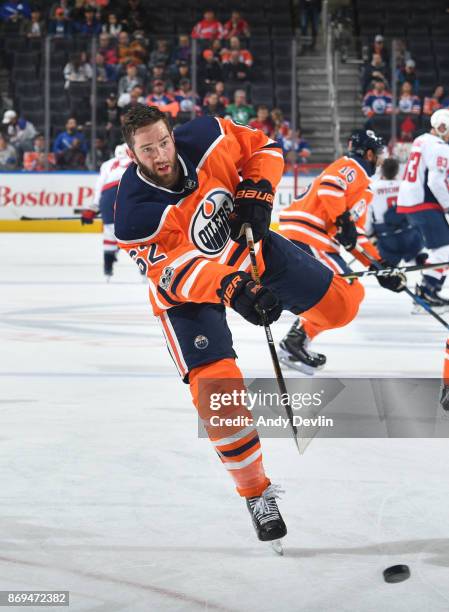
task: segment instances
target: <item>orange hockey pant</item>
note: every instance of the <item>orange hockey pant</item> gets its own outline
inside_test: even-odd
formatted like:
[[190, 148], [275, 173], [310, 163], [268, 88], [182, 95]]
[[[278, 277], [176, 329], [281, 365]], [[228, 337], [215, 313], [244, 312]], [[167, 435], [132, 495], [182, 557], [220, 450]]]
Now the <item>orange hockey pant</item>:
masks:
[[354, 319], [358, 311], [360, 304], [364, 297], [364, 289], [360, 282], [356, 280], [350, 283], [340, 276], [335, 275], [330, 285], [328, 290], [321, 300], [314, 306], [300, 315], [304, 329], [309, 339], [313, 338], [318, 334], [326, 330], [345, 326]]

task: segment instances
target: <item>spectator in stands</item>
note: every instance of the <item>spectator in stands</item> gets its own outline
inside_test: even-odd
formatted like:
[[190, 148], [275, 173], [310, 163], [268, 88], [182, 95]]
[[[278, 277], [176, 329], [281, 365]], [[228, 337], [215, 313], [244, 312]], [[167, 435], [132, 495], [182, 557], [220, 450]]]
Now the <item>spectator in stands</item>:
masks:
[[250, 30], [248, 22], [244, 19], [242, 17], [239, 11], [233, 10], [230, 18], [224, 25], [224, 38], [229, 39], [234, 36], [239, 37], [250, 38]]
[[318, 29], [319, 17], [321, 9], [321, 0], [300, 0], [299, 5], [299, 10], [301, 30], [302, 36], [307, 36], [309, 27], [310, 24], [312, 39], [312, 48], [315, 47]]
[[85, 170], [86, 168], [85, 162], [86, 158], [86, 154], [82, 147], [83, 144], [80, 138], [74, 137], [71, 141], [70, 145], [60, 153], [56, 155], [57, 163], [58, 168], [62, 170]]
[[46, 164], [46, 157], [44, 152], [36, 153], [34, 158], [29, 162], [29, 168], [23, 168], [32, 171], [37, 172], [52, 171], [56, 169], [56, 162], [53, 154], [48, 154], [48, 161]]
[[100, 22], [96, 19], [94, 10], [92, 6], [87, 6], [84, 11], [84, 18], [74, 23], [75, 29], [80, 35], [87, 36], [97, 36], [101, 31], [101, 26]]
[[437, 85], [434, 90], [432, 96], [427, 96], [424, 98], [423, 109], [423, 115], [431, 116], [437, 109], [449, 107], [449, 99], [445, 100], [445, 91], [443, 85]]
[[414, 60], [410, 58], [406, 61], [404, 69], [399, 70], [398, 77], [398, 83], [402, 85], [405, 82], [409, 82], [412, 86], [414, 93], [418, 93], [419, 89], [419, 82], [416, 73], [416, 65]]
[[104, 104], [100, 109], [98, 115], [98, 122], [105, 127], [106, 131], [109, 133], [113, 126], [118, 125], [120, 112], [117, 103], [117, 95], [115, 92], [111, 92], [107, 97]]
[[30, 19], [31, 13], [29, 2], [25, 0], [11, 0], [3, 2], [0, 6], [0, 20], [6, 22], [18, 23], [23, 19]]
[[234, 104], [229, 104], [226, 108], [226, 115], [235, 121], [244, 125], [247, 125], [251, 119], [255, 116], [255, 112], [253, 106], [247, 103], [246, 93], [244, 89], [239, 89], [234, 92]]
[[65, 38], [72, 34], [72, 25], [70, 21], [66, 18], [64, 9], [61, 7], [55, 9], [54, 18], [50, 20], [49, 24], [48, 33], [54, 37]]
[[118, 103], [118, 108], [122, 109], [120, 115], [126, 114], [127, 111], [134, 107], [138, 104], [146, 104], [145, 98], [143, 94], [143, 87], [136, 86], [130, 93], [125, 93], [120, 96]]
[[76, 53], [71, 56], [70, 60], [66, 65], [63, 72], [65, 81], [65, 89], [69, 89], [72, 82], [88, 82], [92, 77], [92, 69], [90, 65], [87, 61], [87, 57], [85, 51], [80, 53]]
[[230, 61], [223, 65], [223, 77], [225, 81], [237, 83], [241, 83], [250, 80], [251, 69], [244, 63], [240, 59], [240, 52], [236, 50], [230, 52]]
[[203, 114], [206, 115], [216, 117], [225, 117], [225, 107], [219, 100], [218, 94], [215, 92], [211, 92], [207, 98], [207, 103], [203, 107]]
[[362, 76], [362, 92], [365, 94], [368, 89], [371, 85], [373, 81], [383, 81], [386, 87], [388, 86], [388, 80], [386, 77], [386, 66], [382, 59], [381, 55], [376, 53], [372, 55], [371, 62], [364, 68]]
[[126, 75], [120, 78], [118, 85], [118, 94], [119, 98], [123, 93], [129, 93], [135, 86], [139, 86], [143, 87], [143, 82], [138, 74], [136, 65], [132, 63], [128, 63], [126, 67]]
[[155, 80], [152, 84], [152, 92], [146, 97], [145, 103], [149, 106], [156, 106], [163, 112], [169, 112], [174, 118], [179, 113], [179, 104], [175, 101], [173, 96], [166, 90], [165, 82], [161, 80]]
[[298, 158], [301, 163], [305, 163], [311, 154], [310, 145], [301, 136], [301, 131], [296, 129], [296, 136], [291, 128], [288, 132], [285, 136], [278, 136], [276, 140], [281, 145], [285, 159], [289, 164], [293, 164], [297, 162]]
[[84, 136], [78, 129], [76, 118], [72, 117], [67, 120], [65, 127], [65, 131], [60, 133], [57, 135], [53, 144], [53, 151], [57, 157], [72, 146], [73, 140], [78, 140], [81, 144], [82, 149], [87, 152], [87, 146], [84, 139]]
[[144, 30], [147, 28], [146, 17], [146, 13], [144, 8], [142, 5], [141, 0], [127, 0], [127, 4], [123, 9], [121, 13], [121, 23], [125, 25], [130, 32], [134, 32], [136, 30]]
[[171, 66], [174, 68], [179, 66], [180, 62], [184, 62], [189, 64], [191, 60], [191, 52], [189, 36], [186, 34], [180, 34], [178, 38], [178, 42], [177, 46], [173, 49], [170, 61]]
[[371, 49], [370, 60], [373, 54], [377, 54], [381, 56], [384, 63], [387, 67], [389, 64], [389, 54], [387, 49], [384, 44], [384, 37], [379, 34], [375, 36], [373, 45]]
[[118, 44], [117, 49], [118, 59], [119, 63], [123, 64], [132, 61], [132, 52], [130, 46], [130, 39], [129, 35], [127, 31], [121, 31], [118, 36]]
[[95, 165], [94, 163], [92, 154], [90, 149], [87, 154], [86, 161], [86, 166], [88, 170], [93, 171], [99, 171], [101, 166], [106, 160], [110, 158], [110, 152], [105, 142], [104, 136], [99, 135], [95, 140]]
[[386, 90], [385, 85], [381, 80], [374, 83], [373, 89], [367, 92], [363, 100], [363, 104], [362, 109], [363, 113], [368, 119], [375, 115], [392, 114], [392, 97], [389, 91]]
[[209, 49], [213, 52], [215, 58], [221, 63], [222, 61], [222, 53], [224, 50], [222, 44], [222, 39], [215, 39], [211, 41]]
[[256, 118], [249, 122], [249, 126], [262, 131], [268, 136], [272, 138], [274, 134], [274, 124], [270, 116], [269, 109], [267, 105], [262, 104], [257, 106], [257, 113]]
[[221, 81], [223, 78], [223, 73], [221, 65], [215, 57], [211, 49], [206, 49], [203, 54], [203, 57], [200, 61], [198, 72], [198, 86], [200, 95], [204, 97], [205, 93], [211, 89], [217, 81]]
[[10, 144], [9, 144], [7, 139], [4, 135], [0, 133], [0, 171], [4, 171], [13, 170], [17, 167], [18, 158], [17, 153], [14, 147]]
[[223, 27], [221, 23], [216, 19], [214, 11], [209, 9], [204, 12], [203, 20], [199, 21], [194, 27], [191, 34], [191, 37], [197, 39], [207, 39], [209, 40], [223, 37]]
[[58, 2], [54, 2], [50, 8], [49, 15], [50, 19], [55, 19], [56, 11], [58, 9], [62, 9], [65, 19], [69, 19], [71, 16], [72, 6], [72, 0], [59, 0]]
[[[158, 64], [153, 67], [149, 76], [149, 80], [150, 84], [156, 80], [160, 80], [164, 81], [166, 89], [171, 92], [174, 89], [172, 80], [168, 76], [166, 68], [163, 64]], [[187, 78], [185, 75], [183, 78]]]
[[190, 79], [190, 68], [189, 64], [185, 61], [180, 61], [177, 66], [172, 67], [171, 72], [171, 80], [173, 83], [175, 89], [179, 89], [179, 84], [182, 79]]
[[124, 25], [118, 21], [117, 14], [114, 12], [110, 12], [107, 17], [107, 21], [102, 27], [102, 32], [107, 34], [113, 38], [117, 38], [120, 33], [124, 28]]
[[150, 54], [148, 65], [150, 69], [155, 65], [160, 63], [166, 66], [169, 64], [170, 55], [170, 51], [167, 39], [159, 39], [156, 43], [156, 47]]
[[22, 21], [20, 30], [20, 34], [30, 39], [33, 38], [41, 38], [45, 36], [47, 29], [46, 24], [44, 19], [42, 19], [40, 11], [34, 8], [32, 9], [31, 16], [31, 20]]
[[185, 100], [191, 100], [195, 114], [200, 114], [201, 110], [201, 105], [200, 98], [192, 88], [191, 81], [188, 79], [182, 79], [179, 84], [179, 89], [174, 92], [174, 99], [180, 104]]
[[413, 94], [413, 88], [411, 82], [405, 81], [402, 85], [398, 102], [397, 111], [398, 113], [420, 115], [421, 111], [421, 102], [419, 97]]
[[224, 64], [231, 61], [231, 55], [233, 51], [238, 52], [240, 61], [249, 67], [251, 67], [253, 63], [253, 57], [251, 53], [248, 49], [242, 49], [240, 41], [238, 37], [234, 36], [229, 39], [229, 49], [223, 49], [221, 53], [221, 60]]
[[133, 37], [129, 47], [131, 57], [131, 61], [137, 65], [145, 64], [147, 60], [148, 52], [147, 44], [145, 38], [144, 32], [141, 30], [137, 30], [133, 32]]
[[102, 54], [105, 60], [105, 64], [109, 66], [116, 67], [118, 63], [118, 57], [116, 48], [111, 39], [111, 37], [108, 33], [102, 32], [99, 37], [99, 41], [98, 52]]
[[225, 107], [230, 103], [230, 99], [228, 97], [225, 93], [225, 87], [224, 83], [222, 80], [218, 81], [217, 81], [213, 87], [213, 92], [217, 93], [220, 103], [222, 103]]
[[19, 118], [15, 110], [7, 110], [4, 114], [2, 123], [4, 127], [4, 131], [10, 144], [14, 146], [19, 153], [31, 148], [33, 140], [37, 133], [37, 131], [33, 124], [22, 117]]
[[285, 119], [281, 109], [277, 108], [273, 108], [270, 114], [272, 120], [274, 125], [274, 138], [277, 139], [288, 135], [290, 129], [290, 123]]
[[110, 82], [115, 80], [116, 74], [115, 67], [105, 63], [104, 57], [99, 51], [96, 55], [96, 64], [97, 82]]
[[[33, 143], [33, 147], [31, 151], [25, 151], [23, 158], [23, 166], [25, 170], [32, 171], [44, 171], [46, 166], [45, 161], [45, 153], [46, 145], [44, 136], [41, 134], [37, 134], [34, 139]], [[54, 169], [56, 163], [54, 153], [48, 153], [48, 163], [49, 169]]]

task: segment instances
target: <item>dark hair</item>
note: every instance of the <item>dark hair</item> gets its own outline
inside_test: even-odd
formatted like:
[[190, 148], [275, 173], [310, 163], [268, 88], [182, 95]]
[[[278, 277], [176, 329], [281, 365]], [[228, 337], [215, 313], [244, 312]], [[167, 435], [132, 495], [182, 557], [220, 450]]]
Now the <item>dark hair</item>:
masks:
[[395, 158], [386, 158], [382, 165], [382, 174], [385, 179], [389, 180], [393, 180], [397, 176], [399, 169], [399, 161]]
[[171, 131], [170, 123], [166, 115], [155, 106], [148, 106], [138, 103], [124, 115], [122, 129], [123, 138], [130, 149], [134, 150], [134, 135], [137, 130], [148, 125], [152, 125], [161, 120], [166, 124], [168, 130]]

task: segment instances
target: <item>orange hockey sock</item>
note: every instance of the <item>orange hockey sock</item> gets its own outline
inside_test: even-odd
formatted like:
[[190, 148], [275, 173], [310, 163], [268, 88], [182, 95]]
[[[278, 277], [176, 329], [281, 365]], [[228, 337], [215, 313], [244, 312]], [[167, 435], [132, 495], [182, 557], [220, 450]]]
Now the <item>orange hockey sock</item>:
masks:
[[238, 493], [245, 497], [259, 496], [270, 483], [264, 471], [260, 441], [251, 413], [246, 407], [242, 393], [245, 389], [241, 372], [233, 358], [227, 358], [192, 369], [189, 374], [190, 387], [193, 400], [210, 439], [220, 459], [234, 480]]
[[302, 325], [309, 339], [313, 339], [318, 334], [325, 330], [344, 326], [353, 320], [357, 313], [360, 305], [364, 297], [364, 289], [361, 283], [356, 280], [350, 284], [342, 277], [335, 275], [325, 295], [315, 306], [301, 314]]

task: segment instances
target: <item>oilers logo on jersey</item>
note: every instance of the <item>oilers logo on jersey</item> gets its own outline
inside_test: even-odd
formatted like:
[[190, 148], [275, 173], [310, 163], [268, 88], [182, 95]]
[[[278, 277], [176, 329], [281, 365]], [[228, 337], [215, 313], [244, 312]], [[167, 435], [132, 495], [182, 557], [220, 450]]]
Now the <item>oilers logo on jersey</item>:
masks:
[[200, 251], [208, 255], [214, 255], [219, 253], [223, 250], [229, 239], [230, 235], [230, 228], [228, 220], [228, 216], [233, 209], [233, 200], [232, 195], [229, 191], [222, 189], [214, 189], [208, 193], [198, 206], [197, 210], [193, 216], [192, 222], [190, 230], [191, 240]]

